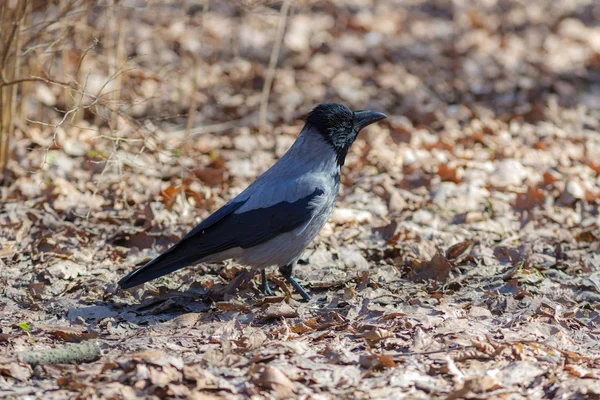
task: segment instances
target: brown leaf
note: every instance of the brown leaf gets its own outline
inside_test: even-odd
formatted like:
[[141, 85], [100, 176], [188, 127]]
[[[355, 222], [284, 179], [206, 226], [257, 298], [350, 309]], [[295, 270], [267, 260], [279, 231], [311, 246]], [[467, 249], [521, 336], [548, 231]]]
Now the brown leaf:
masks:
[[53, 335], [58, 338], [68, 342], [80, 342], [86, 340], [93, 339], [98, 337], [98, 333], [94, 332], [88, 332], [82, 331], [78, 329], [68, 328], [63, 328], [49, 333]]
[[434, 280], [441, 283], [446, 282], [449, 277], [452, 266], [443, 254], [436, 252], [432, 259], [426, 262], [421, 262], [413, 269], [409, 275], [409, 279], [416, 281], [425, 281]]
[[411, 135], [412, 136], [410, 131], [400, 126], [393, 126], [390, 132], [390, 135], [394, 143], [398, 144], [405, 143], [409, 143], [411, 139]]
[[9, 376], [20, 381], [24, 381], [28, 380], [31, 376], [33, 371], [29, 365], [20, 363], [14, 358], [0, 356], [0, 376]]
[[161, 192], [160, 194], [162, 198], [166, 208], [169, 209], [173, 206], [176, 200], [177, 195], [186, 189], [182, 186], [176, 187], [171, 186], [166, 189], [162, 191]]
[[565, 370], [569, 371], [570, 374], [580, 378], [600, 379], [600, 374], [596, 371], [591, 370], [578, 365], [566, 365]]
[[372, 229], [373, 232], [379, 235], [380, 235], [383, 240], [388, 241], [393, 237], [397, 229], [398, 225], [397, 221], [392, 221], [392, 222], [386, 225], [378, 227]]
[[251, 312], [251, 310], [247, 305], [231, 301], [229, 302], [215, 302], [214, 305], [219, 309], [223, 311], [236, 311], [241, 312], [245, 314], [247, 314]]
[[192, 171], [195, 176], [207, 185], [215, 187], [220, 186], [226, 181], [227, 173], [227, 169], [223, 168], [205, 168], [203, 169], [196, 169]]
[[261, 313], [262, 319], [267, 319], [284, 317], [288, 318], [297, 317], [298, 315], [297, 310], [293, 309], [287, 302], [283, 302], [279, 303], [271, 304]]
[[457, 170], [453, 168], [448, 167], [446, 164], [440, 164], [438, 167], [438, 174], [440, 177], [442, 181], [448, 181], [456, 183], [460, 183], [460, 179], [457, 176]]
[[393, 333], [383, 328], [379, 327], [373, 327], [366, 331], [361, 336], [373, 344], [378, 342], [386, 338], [392, 337]]
[[527, 192], [518, 194], [514, 207], [517, 211], [529, 210], [537, 206], [542, 205], [546, 197], [546, 196], [540, 189], [536, 188], [528, 188]]
[[199, 313], [187, 313], [178, 316], [171, 321], [172, 325], [177, 328], [186, 328], [193, 327], [196, 323], [200, 317], [202, 315]]
[[455, 391], [449, 394], [447, 398], [451, 400], [458, 399], [476, 397], [481, 397], [479, 396], [473, 396], [473, 394], [478, 395], [482, 394], [500, 387], [499, 383], [496, 379], [489, 375], [485, 375], [468, 379], [464, 382], [462, 386], [458, 387]]
[[473, 240], [469, 240], [455, 244], [446, 250], [446, 258], [449, 260], [455, 259], [457, 258], [461, 255], [473, 244]]
[[290, 331], [297, 334], [301, 334], [314, 331], [314, 328], [313, 328], [309, 326], [305, 323], [301, 322], [290, 326]]
[[85, 340], [93, 339], [98, 337], [98, 332], [90, 332], [80, 327], [67, 327], [47, 325], [36, 325], [35, 328], [39, 329], [48, 334], [64, 341], [69, 342], [81, 342]]
[[156, 386], [160, 387], [164, 387], [172, 382], [180, 382], [183, 376], [182, 372], [175, 368], [171, 366], [165, 365], [166, 366], [156, 367], [152, 366], [148, 367], [148, 377], [151, 383]]
[[387, 369], [391, 368], [395, 368], [397, 366], [392, 357], [389, 355], [381, 354], [383, 355], [378, 355], [378, 358], [382, 366]]
[[294, 391], [294, 384], [280, 369], [273, 367], [265, 367], [253, 382], [259, 387], [268, 390], [274, 391], [282, 397], [289, 397], [293, 395]]
[[397, 366], [392, 357], [388, 355], [374, 354], [364, 354], [359, 357], [359, 365], [363, 368], [371, 370], [377, 370], [393, 368]]
[[380, 320], [380, 321], [384, 321], [388, 320], [407, 316], [407, 314], [400, 312], [395, 312], [393, 313], [387, 314], [381, 317]]
[[543, 181], [546, 186], [552, 185], [557, 182], [561, 179], [561, 177], [557, 172], [550, 170], [543, 173]]
[[264, 343], [267, 338], [266, 334], [262, 330], [258, 328], [252, 328], [250, 327], [245, 329], [243, 334], [240, 339], [233, 341], [238, 347], [250, 350], [258, 348]]
[[168, 355], [161, 352], [153, 351], [146, 351], [132, 354], [128, 357], [133, 361], [140, 363], [145, 363], [163, 367], [171, 366], [179, 370], [183, 368], [183, 363], [182, 359], [177, 357]]
[[474, 347], [479, 351], [488, 355], [492, 355], [495, 354], [496, 350], [493, 345], [487, 342], [478, 341], [476, 340], [472, 340], [471, 342]]
[[583, 231], [576, 235], [576, 237], [575, 237], [577, 241], [582, 242], [592, 243], [596, 241], [597, 241], [597, 239], [593, 234], [591, 231]]

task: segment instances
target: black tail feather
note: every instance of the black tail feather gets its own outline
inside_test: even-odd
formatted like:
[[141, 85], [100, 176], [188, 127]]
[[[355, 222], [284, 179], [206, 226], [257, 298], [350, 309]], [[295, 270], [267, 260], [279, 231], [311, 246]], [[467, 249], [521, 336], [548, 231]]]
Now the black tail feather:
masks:
[[118, 283], [121, 288], [126, 289], [146, 282], [198, 262], [207, 256], [237, 246], [235, 240], [230, 237], [231, 228], [227, 224], [223, 226], [222, 221], [247, 201], [247, 199], [242, 201], [228, 203], [210, 216], [192, 230], [181, 240], [164, 253], [158, 256], [143, 266], [133, 271], [119, 281]]
[[175, 245], [168, 251], [158, 256], [143, 266], [133, 271], [121, 279], [118, 283], [121, 288], [126, 289], [142, 284], [156, 278], [160, 277], [187, 266], [193, 263], [194, 259], [178, 256], [178, 245]]

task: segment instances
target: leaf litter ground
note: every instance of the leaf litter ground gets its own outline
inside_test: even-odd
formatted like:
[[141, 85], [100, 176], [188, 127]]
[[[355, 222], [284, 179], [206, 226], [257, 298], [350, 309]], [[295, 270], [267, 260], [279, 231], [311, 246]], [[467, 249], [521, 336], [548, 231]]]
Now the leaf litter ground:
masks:
[[[600, 6], [588, 1], [490, 2], [478, 4], [418, 0], [405, 2], [299, 3], [292, 6], [269, 104], [269, 125], [263, 133], [256, 126], [257, 112], [278, 16], [277, 10], [253, 3], [211, 5], [203, 20], [198, 9], [162, 6], [159, 16], [152, 7], [123, 11], [124, 46], [134, 66], [123, 71], [122, 98], [132, 105], [126, 112], [146, 130], [133, 130], [126, 121], [117, 121], [118, 135], [114, 135], [107, 120], [92, 114], [57, 129], [23, 122], [14, 141], [9, 183], [3, 187], [0, 217], [0, 397], [88, 398], [183, 397], [190, 398], [295, 397], [328, 398], [594, 398], [599, 396], [600, 268], [598, 216], [600, 155]], [[310, 303], [300, 303], [275, 270], [268, 273], [277, 296], [262, 297], [256, 280], [234, 292], [227, 284], [244, 270], [232, 263], [191, 267], [129, 291], [118, 290], [115, 281], [159, 253], [248, 184], [288, 149], [311, 107], [325, 100], [386, 112], [390, 118], [360, 134], [343, 170], [341, 196], [331, 221], [305, 253], [295, 273], [314, 296]], [[99, 342], [102, 353], [98, 360], [77, 365], [29, 365], [15, 359], [14, 354], [90, 342]], [[48, 105], [36, 111], [58, 124], [62, 100], [44, 83], [31, 100]], [[92, 79], [103, 80], [103, 53], [97, 49], [87, 54]], [[196, 103], [194, 125], [214, 127], [185, 137], [186, 115], [192, 101]], [[90, 28], [99, 35], [108, 14], [98, 10]], [[88, 47], [74, 41], [65, 45], [80, 51]]]

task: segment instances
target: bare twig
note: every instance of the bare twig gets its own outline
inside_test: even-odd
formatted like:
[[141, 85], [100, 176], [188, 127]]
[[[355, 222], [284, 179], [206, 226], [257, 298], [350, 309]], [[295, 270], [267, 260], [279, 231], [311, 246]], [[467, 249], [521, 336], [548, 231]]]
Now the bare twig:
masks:
[[[192, 79], [191, 97], [188, 112], [188, 117], [186, 123], [186, 132], [185, 136], [188, 137], [192, 128], [194, 122], [196, 111], [196, 100], [197, 80], [194, 73]], [[202, 43], [205, 23], [209, 5], [209, 0], [205, 0], [203, 5], [202, 14], [202, 20], [199, 35], [199, 40], [200, 46], [198, 50], [198, 54], [192, 55], [194, 63], [192, 64], [196, 64], [196, 62], [200, 56], [200, 52], [202, 47]]]
[[0, 88], [7, 86], [15, 85], [26, 82], [43, 82], [60, 86], [67, 88], [71, 88], [74, 87], [70, 84], [56, 80], [35, 76], [27, 78], [21, 78], [10, 81], [0, 82]]
[[266, 129], [267, 119], [267, 111], [269, 98], [272, 85], [279, 56], [287, 22], [288, 13], [292, 2], [292, 0], [284, 0], [281, 8], [274, 46], [272, 50], [268, 68], [265, 79], [262, 91], [261, 98], [259, 116], [259, 127], [262, 132]]

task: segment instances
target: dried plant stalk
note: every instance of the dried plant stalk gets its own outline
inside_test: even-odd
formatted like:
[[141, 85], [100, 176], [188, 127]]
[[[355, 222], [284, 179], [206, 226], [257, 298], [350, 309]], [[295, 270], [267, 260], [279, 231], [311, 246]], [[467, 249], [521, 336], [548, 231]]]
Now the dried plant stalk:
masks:
[[[194, 121], [196, 112], [196, 100], [197, 80], [194, 74], [192, 81], [192, 86], [190, 94], [190, 103], [188, 111], [188, 115], [186, 123], [185, 132], [185, 141], [190, 136]], [[202, 11], [202, 23], [199, 35], [200, 46], [197, 54], [192, 55], [193, 65], [195, 65], [197, 61], [200, 57], [200, 52], [202, 48], [202, 43], [205, 23], [209, 5], [209, 0], [205, 0]]]
[[285, 0], [282, 5], [280, 12], [280, 16], [278, 24], [274, 46], [270, 58], [269, 64], [262, 91], [261, 98], [259, 116], [259, 124], [260, 130], [264, 132], [267, 122], [267, 109], [272, 85], [279, 56], [287, 22], [287, 19], [292, 0]]
[[10, 140], [14, 132], [14, 117], [17, 111], [17, 91], [20, 84], [7, 84], [16, 79], [17, 70], [19, 71], [20, 36], [19, 34], [21, 22], [25, 15], [28, 8], [28, 0], [18, 0], [14, 9], [10, 9], [6, 1], [2, 5], [2, 19], [0, 59], [0, 170], [2, 173], [2, 181], [4, 181], [4, 173], [8, 164]]

